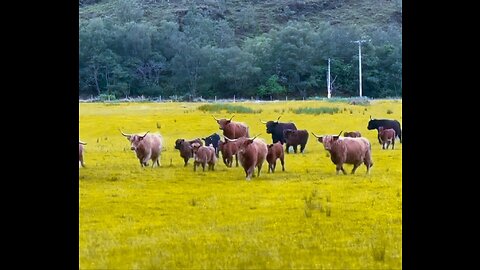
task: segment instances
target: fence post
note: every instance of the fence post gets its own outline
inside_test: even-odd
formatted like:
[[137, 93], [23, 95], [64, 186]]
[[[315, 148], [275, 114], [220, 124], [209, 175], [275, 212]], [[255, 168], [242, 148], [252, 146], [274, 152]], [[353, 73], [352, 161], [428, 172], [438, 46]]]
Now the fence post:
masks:
[[235, 103], [235, 94], [233, 97], [233, 103]]

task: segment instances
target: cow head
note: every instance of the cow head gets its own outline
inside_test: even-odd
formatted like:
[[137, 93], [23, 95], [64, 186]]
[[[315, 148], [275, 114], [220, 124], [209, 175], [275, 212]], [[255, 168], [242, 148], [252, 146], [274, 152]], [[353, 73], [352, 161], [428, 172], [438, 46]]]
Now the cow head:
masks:
[[266, 124], [266, 132], [269, 134], [273, 133], [275, 129], [278, 124], [278, 120], [279, 120], [281, 116], [279, 116], [276, 121], [268, 121], [268, 122], [260, 120], [263, 124]]
[[246, 138], [232, 139], [228, 139], [229, 138], [225, 137], [227, 141], [227, 138], [229, 142], [237, 142], [238, 140], [238, 152], [240, 153], [244, 153], [250, 144], [252, 144], [255, 139], [256, 138], [261, 134], [259, 134], [251, 138]]
[[331, 150], [333, 143], [337, 141], [342, 133], [343, 131], [338, 134], [340, 135], [330, 135], [318, 136], [312, 132], [313, 135], [317, 138], [319, 142], [323, 144], [325, 149], [327, 150]]
[[198, 150], [202, 145], [200, 143], [196, 142], [192, 143], [191, 145], [193, 153], [196, 153]]
[[175, 142], [175, 147], [173, 148], [177, 149], [180, 149], [180, 146], [186, 141], [183, 139], [177, 139]]
[[227, 125], [231, 122], [232, 118], [236, 115], [234, 115], [229, 119], [218, 119], [214, 116], [212, 115], [215, 120], [216, 120], [219, 125], [219, 129], [222, 130], [224, 129], [226, 125]]
[[86, 145], [88, 143], [83, 142], [79, 140], [79, 144]]
[[383, 131], [384, 129], [384, 127], [383, 126], [379, 126], [378, 129], [378, 131], [379, 133]]
[[126, 134], [121, 131], [122, 135], [126, 137], [129, 140], [131, 144], [131, 150], [136, 150], [137, 148], [141, 143], [145, 137], [150, 131], [147, 131], [143, 136], [139, 135]]
[[370, 115], [370, 119], [368, 123], [367, 129], [370, 130], [377, 129], [379, 124], [378, 121], [379, 120], [373, 119], [372, 118]]

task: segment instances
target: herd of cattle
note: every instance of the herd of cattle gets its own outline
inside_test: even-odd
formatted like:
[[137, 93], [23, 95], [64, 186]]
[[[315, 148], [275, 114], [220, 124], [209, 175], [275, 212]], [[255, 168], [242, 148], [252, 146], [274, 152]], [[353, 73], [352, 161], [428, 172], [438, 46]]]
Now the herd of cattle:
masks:
[[[278, 158], [282, 165], [282, 171], [285, 171], [284, 153], [288, 151], [291, 146], [296, 154], [297, 148], [300, 144], [300, 152], [304, 152], [309, 136], [308, 130], [298, 130], [294, 123], [279, 123], [280, 116], [274, 121], [262, 121], [266, 126], [266, 132], [272, 136], [272, 144], [267, 145], [262, 139], [257, 139], [258, 135], [250, 137], [249, 128], [246, 124], [232, 121], [233, 116], [229, 119], [218, 119], [213, 116], [223, 133], [224, 140], [216, 133], [204, 138], [198, 138], [191, 140], [179, 139], [175, 140], [175, 149], [179, 150], [180, 156], [184, 161], [184, 166], [187, 166], [189, 159], [194, 158], [194, 171], [201, 165], [204, 172], [207, 165], [209, 170], [213, 170], [221, 153], [224, 164], [228, 167], [232, 167], [234, 156], [237, 168], [239, 161], [245, 172], [247, 181], [254, 176], [255, 167], [259, 176], [265, 159], [268, 164], [268, 172], [274, 173]], [[367, 175], [373, 165], [370, 142], [357, 131], [349, 132], [341, 132], [337, 135], [325, 135], [319, 136], [311, 132], [330, 154], [331, 160], [336, 166], [336, 174], [340, 171], [346, 174], [342, 164], [353, 164], [352, 175], [363, 162], [367, 168]], [[135, 153], [142, 167], [148, 166], [148, 161], [152, 159], [152, 167], [161, 165], [160, 160], [162, 148], [162, 138], [160, 134], [152, 134], [148, 132], [144, 134], [126, 134], [120, 130], [121, 134], [129, 140], [131, 148]], [[378, 130], [378, 140], [384, 150], [391, 145], [394, 150], [396, 136], [402, 143], [400, 124], [397, 120], [381, 119], [375, 119], [369, 118], [367, 130]], [[84, 168], [83, 153], [83, 146], [87, 143], [79, 141], [79, 164]]]

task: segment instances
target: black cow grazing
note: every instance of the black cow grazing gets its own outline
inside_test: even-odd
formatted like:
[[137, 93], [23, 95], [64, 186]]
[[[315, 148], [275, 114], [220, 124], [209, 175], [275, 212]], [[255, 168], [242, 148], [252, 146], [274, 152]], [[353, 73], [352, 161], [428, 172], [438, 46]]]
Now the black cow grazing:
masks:
[[205, 146], [209, 146], [211, 143], [214, 148], [215, 150], [215, 154], [218, 159], [219, 155], [219, 150], [218, 145], [220, 140], [220, 136], [217, 134], [215, 133], [205, 138], [200, 138], [205, 141]]
[[279, 120], [281, 116], [279, 116], [276, 121], [269, 121], [267, 122], [260, 120], [262, 123], [266, 124], [266, 131], [268, 134], [272, 134], [272, 139], [273, 143], [280, 142], [283, 144], [285, 143], [285, 140], [283, 131], [287, 129], [297, 130], [297, 128], [294, 123], [279, 123], [278, 120]]
[[[368, 123], [367, 129], [370, 130], [377, 129], [377, 132], [380, 126], [383, 126], [384, 129], [394, 129], [396, 136], [398, 136], [400, 140], [400, 143], [402, 143], [402, 139], [401, 132], [400, 124], [397, 120], [381, 119], [372, 119], [370, 115], [370, 120]], [[381, 145], [382, 143], [379, 136], [378, 140]]]

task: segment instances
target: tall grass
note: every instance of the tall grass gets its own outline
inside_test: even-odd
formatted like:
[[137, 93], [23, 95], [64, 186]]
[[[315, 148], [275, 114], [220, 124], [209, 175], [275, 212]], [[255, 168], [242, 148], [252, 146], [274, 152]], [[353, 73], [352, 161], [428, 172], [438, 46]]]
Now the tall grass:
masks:
[[296, 114], [312, 114], [316, 115], [323, 114], [332, 114], [337, 113], [341, 110], [339, 108], [335, 107], [323, 107], [315, 108], [307, 107], [305, 108], [301, 108], [291, 109], [292, 112]]

